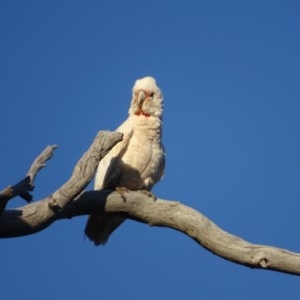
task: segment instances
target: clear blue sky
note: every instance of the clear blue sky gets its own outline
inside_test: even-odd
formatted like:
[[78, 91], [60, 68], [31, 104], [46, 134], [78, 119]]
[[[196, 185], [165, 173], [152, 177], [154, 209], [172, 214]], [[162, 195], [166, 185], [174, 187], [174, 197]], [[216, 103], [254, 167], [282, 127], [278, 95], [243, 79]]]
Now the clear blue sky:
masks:
[[[46, 168], [41, 171], [36, 181], [35, 201], [47, 196], [68, 179], [75, 163], [89, 146], [98, 130], [114, 129], [126, 118], [133, 84], [136, 79], [148, 75], [155, 77], [165, 96], [164, 142], [167, 153], [166, 177], [154, 189], [158, 197], [179, 201], [201, 211], [224, 229], [251, 242], [276, 246], [299, 252], [300, 170], [299, 116], [300, 112], [300, 1], [55, 1], [2, 1], [0, 5], [0, 29], [1, 38], [0, 57], [1, 149], [0, 162], [1, 174], [0, 189], [21, 179], [38, 153], [48, 144], [56, 144], [60, 146]], [[277, 273], [250, 269], [230, 263], [211, 254], [180, 233], [168, 229], [154, 228], [128, 220], [112, 237], [106, 247], [96, 248], [83, 237], [85, 217], [57, 222], [46, 230], [35, 235], [16, 239], [1, 240], [1, 298], [6, 299], [162, 299], [299, 299], [299, 278]], [[9, 207], [16, 207], [25, 204], [16, 198]]]

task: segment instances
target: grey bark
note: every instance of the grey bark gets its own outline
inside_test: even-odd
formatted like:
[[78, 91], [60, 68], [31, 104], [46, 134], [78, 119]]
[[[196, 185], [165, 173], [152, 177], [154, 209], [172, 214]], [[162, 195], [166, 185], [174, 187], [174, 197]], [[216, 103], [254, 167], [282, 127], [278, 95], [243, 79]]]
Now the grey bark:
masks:
[[50, 196], [37, 202], [26, 205], [20, 208], [4, 211], [0, 216], [0, 238], [21, 236], [38, 232], [50, 225], [57, 220], [75, 217], [80, 215], [99, 214], [115, 214], [153, 226], [170, 228], [180, 231], [211, 252], [232, 262], [249, 267], [282, 272], [296, 275], [300, 275], [300, 254], [283, 249], [250, 243], [223, 230], [199, 212], [178, 202], [159, 199], [155, 200], [141, 192], [130, 191], [125, 194], [126, 202], [118, 193], [109, 191], [82, 191], [92, 178], [99, 161], [112, 146], [121, 139], [120, 135], [114, 133], [102, 132], [96, 138], [93, 144], [77, 164], [69, 181]]
[[24, 178], [19, 182], [13, 186], [9, 186], [4, 189], [0, 192], [0, 215], [5, 208], [9, 200], [19, 196], [23, 199], [28, 202], [32, 202], [33, 196], [29, 193], [34, 190], [34, 180], [36, 176], [40, 169], [46, 166], [45, 162], [51, 158], [53, 154], [53, 152], [57, 147], [56, 145], [52, 145], [48, 147], [37, 157]]

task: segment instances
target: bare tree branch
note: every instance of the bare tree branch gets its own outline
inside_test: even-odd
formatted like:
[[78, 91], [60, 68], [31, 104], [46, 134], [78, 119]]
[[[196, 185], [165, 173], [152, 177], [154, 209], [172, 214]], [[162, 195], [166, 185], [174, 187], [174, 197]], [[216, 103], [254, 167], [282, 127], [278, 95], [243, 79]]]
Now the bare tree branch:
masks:
[[[118, 142], [122, 139], [122, 134], [117, 132], [110, 133], [102, 131], [98, 133], [89, 149], [78, 162], [75, 167], [71, 178], [61, 187], [51, 195], [35, 204], [29, 206], [30, 214], [36, 212], [35, 216], [41, 220], [41, 227], [35, 231], [37, 231], [42, 229], [51, 224], [56, 217], [56, 215], [66, 204], [83, 191], [83, 190], [94, 176], [95, 170], [99, 162], [106, 153]], [[18, 209], [15, 210], [8, 210], [3, 212], [0, 222], [0, 230], [4, 230], [4, 236], [17, 236], [29, 234], [34, 232], [34, 224], [23, 222], [21, 227], [19, 227], [18, 218], [25, 213]], [[30, 184], [34, 178], [37, 171], [44, 165], [44, 161], [40, 156], [35, 161], [33, 165], [29, 170], [26, 183], [31, 187]], [[4, 225], [7, 214], [11, 217], [12, 223], [8, 227]], [[11, 189], [10, 187], [3, 190], [3, 195], [9, 197]], [[50, 159], [51, 153], [52, 152], [46, 149], [46, 154], [44, 158]]]
[[52, 209], [57, 211], [62, 209], [73, 199], [78, 195], [79, 195], [92, 179], [95, 173], [97, 167], [100, 161], [114, 145], [118, 142], [122, 140], [123, 136], [120, 132], [116, 132], [100, 131], [89, 149], [82, 157], [77, 163], [73, 171], [71, 178], [62, 186], [49, 197], [48, 196], [49, 205]]
[[262, 245], [252, 244], [223, 230], [199, 212], [178, 202], [159, 199], [155, 201], [141, 192], [127, 192], [125, 201], [118, 193], [107, 191], [93, 191], [81, 192], [92, 178], [99, 161], [113, 144], [121, 139], [120, 135], [115, 135], [111, 133], [100, 133], [90, 148], [77, 164], [69, 181], [65, 184], [52, 195], [38, 202], [29, 204], [20, 208], [4, 211], [0, 217], [0, 238], [21, 236], [35, 233], [42, 230], [57, 220], [91, 214], [115, 214], [153, 226], [172, 228], [186, 234], [200, 245], [216, 255], [235, 263], [249, 267], [300, 275], [300, 254], [283, 249]]
[[53, 154], [53, 151], [58, 147], [55, 145], [50, 145], [52, 146], [47, 146], [45, 150], [36, 158], [26, 175], [24, 179], [12, 186], [7, 187], [0, 192], [0, 214], [2, 213], [6, 206], [9, 200], [13, 199], [14, 197], [19, 196], [29, 203], [32, 201], [33, 197], [29, 192], [34, 190], [34, 180], [37, 174], [41, 168], [46, 166], [45, 162], [51, 158]]
[[[34, 181], [36, 176], [40, 169], [46, 166], [46, 164], [45, 162], [50, 159], [53, 155], [53, 151], [59, 146], [55, 145], [49, 145], [51, 146], [47, 146], [43, 152], [37, 157], [32, 165], [26, 175], [26, 177], [29, 177], [29, 185], [32, 187], [31, 192], [34, 188]], [[30, 200], [32, 200], [32, 195], [31, 198]]]
[[61, 219], [70, 218], [81, 215], [110, 213], [115, 214], [131, 219], [154, 226], [171, 228], [179, 231], [187, 235], [209, 251], [232, 262], [249, 267], [277, 271], [291, 274], [300, 275], [300, 254], [278, 248], [250, 243], [223, 230], [199, 212], [178, 202], [171, 201], [160, 199], [155, 200], [138, 191], [134, 192], [132, 191], [126, 194], [126, 202], [118, 193], [107, 191], [89, 191], [83, 193], [71, 202], [63, 209], [53, 216], [50, 210], [47, 210], [47, 205], [45, 200], [30, 204], [18, 209], [5, 211], [0, 218], [0, 238], [7, 237], [14, 237], [34, 233], [41, 230], [50, 225], [53, 221]]

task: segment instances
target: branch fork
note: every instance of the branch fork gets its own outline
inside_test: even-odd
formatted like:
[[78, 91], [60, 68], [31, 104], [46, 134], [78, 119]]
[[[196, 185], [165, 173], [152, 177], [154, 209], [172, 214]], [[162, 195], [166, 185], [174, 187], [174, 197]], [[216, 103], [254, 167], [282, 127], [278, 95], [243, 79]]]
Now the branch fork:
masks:
[[[202, 214], [195, 210], [178, 202], [160, 199], [153, 202], [153, 198], [139, 191], [127, 191], [126, 196], [126, 201], [117, 193], [110, 191], [83, 191], [92, 179], [100, 160], [118, 142], [122, 139], [122, 134], [115, 132], [98, 132], [90, 147], [77, 163], [69, 180], [51, 195], [34, 203], [29, 203], [32, 199], [31, 191], [34, 187], [34, 180], [39, 170], [45, 166], [45, 162], [50, 159], [57, 146], [48, 146], [36, 159], [23, 180], [12, 186], [8, 186], [0, 192], [0, 238], [14, 237], [32, 234], [42, 230], [49, 226], [55, 221], [62, 219], [67, 219], [81, 215], [96, 214], [114, 214], [153, 226], [172, 228], [187, 235], [202, 247], [219, 256], [232, 262], [252, 268], [277, 271], [296, 275], [300, 275], [300, 254], [286, 250], [269, 246], [252, 244], [223, 230]], [[17, 196], [21, 197], [30, 204], [16, 209], [4, 210], [7, 202]]]

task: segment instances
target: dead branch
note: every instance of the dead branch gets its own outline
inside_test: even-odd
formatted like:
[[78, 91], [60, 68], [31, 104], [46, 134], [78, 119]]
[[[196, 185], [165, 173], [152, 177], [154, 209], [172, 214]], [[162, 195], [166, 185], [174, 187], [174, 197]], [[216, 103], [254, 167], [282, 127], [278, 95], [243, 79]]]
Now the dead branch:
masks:
[[[20, 208], [4, 211], [0, 218], [0, 238], [21, 236], [38, 232], [57, 220], [75, 217], [80, 215], [97, 214], [115, 214], [153, 226], [171, 228], [186, 234], [200, 245], [216, 255], [235, 263], [249, 267], [300, 275], [300, 254], [283, 249], [262, 245], [252, 244], [223, 230], [199, 212], [178, 202], [159, 199], [155, 201], [141, 192], [130, 192], [126, 194], [126, 201], [117, 193], [106, 191], [92, 191], [82, 192], [84, 188], [91, 179], [100, 159], [109, 148], [120, 139], [120, 135], [115, 136], [107, 134], [97, 136], [92, 146], [77, 164], [69, 181], [65, 184], [51, 196], [38, 202], [29, 204]], [[108, 147], [105, 142], [110, 142]], [[103, 148], [107, 150], [98, 150]]]
[[[106, 153], [118, 142], [122, 139], [122, 134], [117, 132], [110, 133], [102, 131], [98, 133], [89, 149], [77, 163], [70, 179], [56, 191], [51, 195], [44, 199], [32, 205], [25, 206], [40, 222], [39, 226], [34, 226], [34, 224], [30, 222], [23, 222], [23, 218], [27, 214], [21, 210], [23, 209], [8, 210], [3, 212], [0, 219], [0, 227], [4, 235], [3, 237], [27, 235], [43, 229], [53, 222], [57, 217], [58, 212], [64, 208], [72, 199], [81, 193], [93, 177], [97, 166], [99, 162]], [[29, 185], [34, 178], [36, 173], [43, 164], [43, 160], [39, 156], [35, 161], [34, 165], [29, 169], [27, 179]], [[11, 223], [5, 221], [8, 215]], [[19, 220], [21, 220], [22, 225], [20, 226]], [[7, 189], [3, 189], [5, 194]]]
[[54, 216], [44, 203], [45, 200], [30, 204], [18, 209], [5, 211], [0, 218], [0, 238], [7, 237], [14, 237], [34, 233], [43, 229], [56, 220], [70, 218], [82, 215], [111, 213], [154, 226], [171, 228], [179, 231], [187, 235], [194, 240], [200, 245], [213, 253], [230, 261], [249, 267], [277, 271], [291, 274], [300, 275], [300, 254], [288, 251], [284, 249], [250, 243], [223, 230], [199, 212], [178, 202], [159, 199], [155, 201], [139, 191], [135, 192], [132, 191], [126, 194], [126, 202], [118, 193], [107, 191], [89, 191], [83, 193], [67, 205]]
[[47, 146], [45, 150], [36, 158], [26, 175], [24, 179], [12, 186], [7, 187], [0, 192], [0, 214], [2, 213], [6, 206], [9, 200], [13, 199], [14, 197], [19, 196], [23, 199], [29, 203], [33, 200], [33, 196], [29, 193], [34, 190], [34, 180], [36, 176], [40, 169], [46, 166], [45, 162], [51, 158], [53, 154], [53, 151], [58, 147], [55, 145], [50, 145], [52, 146]]

